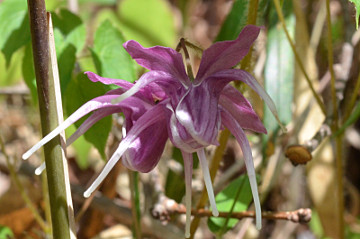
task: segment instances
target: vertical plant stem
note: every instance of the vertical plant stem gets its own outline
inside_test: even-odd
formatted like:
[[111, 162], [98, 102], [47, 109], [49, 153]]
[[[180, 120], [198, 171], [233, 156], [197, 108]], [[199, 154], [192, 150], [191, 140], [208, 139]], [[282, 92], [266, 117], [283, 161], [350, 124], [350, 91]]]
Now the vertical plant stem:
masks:
[[131, 199], [132, 205], [131, 209], [132, 213], [133, 225], [133, 233], [134, 233], [133, 237], [139, 239], [143, 238], [142, 237], [141, 226], [141, 217], [139, 192], [138, 181], [139, 181], [138, 172], [136, 172], [128, 170], [131, 195]]
[[330, 83], [331, 87], [331, 96], [333, 108], [333, 115], [335, 131], [333, 132], [336, 132], [338, 125], [338, 111], [336, 95], [335, 82], [335, 75], [333, 65], [333, 51], [332, 40], [331, 21], [329, 1], [330, 0], [326, 0], [327, 20], [327, 28], [328, 26], [327, 36], [328, 60], [329, 68], [331, 79]]
[[[248, 24], [256, 25], [257, 16], [258, 10], [259, 1], [257, 0], [251, 0], [253, 1], [249, 1], [249, 9], [247, 23]], [[252, 45], [251, 47], [248, 54], [245, 56], [241, 63], [241, 69], [248, 71], [251, 67], [251, 63], [253, 47]]]
[[325, 116], [326, 112], [325, 107], [319, 96], [315, 90], [310, 79], [300, 58], [296, 50], [295, 44], [294, 43], [291, 38], [289, 33], [287, 30], [285, 20], [283, 15], [282, 12], [279, 0], [274, 0], [275, 7], [280, 21], [283, 27], [286, 36], [294, 53], [296, 61], [304, 75], [307, 82], [315, 99], [322, 111]]
[[[337, 135], [335, 139], [336, 151], [336, 158], [335, 156], [336, 164], [336, 180], [337, 184], [338, 208], [338, 216], [339, 234], [339, 238], [343, 239], [345, 235], [344, 236], [345, 231], [344, 218], [344, 211], [343, 176], [342, 153], [342, 135]], [[332, 132], [337, 132], [339, 125], [339, 119], [337, 103], [335, 84], [335, 75], [333, 65], [333, 54], [332, 37], [331, 24], [330, 5], [330, 1], [326, 0], [327, 22], [328, 32], [327, 30], [328, 59], [329, 69], [331, 77], [331, 94], [333, 109], [333, 117]]]
[[[57, 104], [56, 106], [54, 83], [50, 80], [49, 73], [49, 64], [50, 60], [49, 53], [49, 41], [47, 15], [44, 0], [28, 0], [28, 9], [30, 21], [30, 28], [31, 32], [34, 63], [39, 103], [41, 121], [42, 135], [44, 136], [57, 127], [58, 123]], [[44, 146], [44, 150], [50, 202], [52, 223], [53, 239], [70, 239], [70, 227], [68, 219], [68, 209], [64, 173], [64, 168], [62, 159], [63, 155], [60, 138], [60, 135]]]

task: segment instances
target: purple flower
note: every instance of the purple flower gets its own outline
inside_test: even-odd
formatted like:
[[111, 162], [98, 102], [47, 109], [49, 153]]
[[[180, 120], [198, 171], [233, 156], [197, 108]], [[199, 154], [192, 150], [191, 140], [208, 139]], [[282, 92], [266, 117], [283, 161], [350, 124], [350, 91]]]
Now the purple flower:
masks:
[[261, 229], [261, 210], [251, 150], [250, 146], [243, 129], [247, 129], [266, 134], [266, 130], [249, 103], [242, 94], [229, 84], [232, 81], [240, 81], [247, 84], [260, 95], [273, 113], [277, 119], [275, 106], [271, 99], [260, 85], [248, 72], [233, 68], [248, 52], [251, 46], [259, 34], [260, 28], [250, 25], [245, 27], [236, 40], [216, 43], [204, 51], [197, 75], [194, 79], [188, 69], [188, 75], [184, 67], [182, 55], [173, 49], [159, 46], [144, 49], [137, 41], [129, 41], [124, 44], [124, 48], [138, 64], [149, 70], [134, 85], [123, 80], [104, 78], [90, 72], [85, 72], [91, 81], [99, 81], [105, 84], [117, 84], [120, 88], [109, 92], [86, 103], [75, 112], [64, 122], [22, 156], [25, 160], [35, 151], [77, 120], [90, 112], [95, 111], [78, 129], [68, 140], [68, 145], [81, 135], [100, 119], [110, 114], [122, 112], [125, 117], [123, 140], [98, 177], [84, 194], [86, 198], [94, 191], [121, 157], [124, 165], [133, 170], [144, 172], [149, 172], [157, 165], [168, 137], [173, 144], [181, 150], [183, 156], [185, 169], [187, 218], [186, 223], [186, 236], [189, 236], [191, 204], [192, 153], [196, 152], [200, 161], [210, 202], [214, 215], [218, 216], [204, 148], [210, 145], [218, 145], [217, 138], [219, 130], [224, 127], [228, 128], [238, 141], [242, 149], [254, 200], [256, 215], [256, 226]]

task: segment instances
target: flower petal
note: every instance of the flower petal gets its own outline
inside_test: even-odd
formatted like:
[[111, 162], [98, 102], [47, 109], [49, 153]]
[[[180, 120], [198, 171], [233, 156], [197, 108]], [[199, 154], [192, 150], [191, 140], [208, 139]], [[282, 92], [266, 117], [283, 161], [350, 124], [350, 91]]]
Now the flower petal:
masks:
[[256, 214], [256, 227], [261, 230], [261, 207], [258, 192], [255, 172], [252, 155], [251, 148], [244, 132], [241, 127], [231, 115], [230, 113], [225, 110], [222, 110], [221, 115], [223, 124], [227, 127], [237, 140], [242, 150], [247, 171], [253, 196]]
[[186, 86], [191, 83], [186, 73], [181, 54], [170, 48], [159, 46], [155, 46], [150, 48], [146, 48], [142, 47], [139, 43], [133, 40], [131, 40], [124, 43], [124, 47], [135, 61], [140, 65], [152, 71], [154, 70], [166, 72], [170, 74], [179, 80], [182, 84]]
[[[170, 95], [178, 91], [179, 87], [182, 87], [181, 83], [175, 78], [172, 75], [165, 72], [159, 71], [151, 71], [142, 75], [138, 81], [128, 90], [123, 94], [119, 96], [115, 101], [114, 99], [114, 103], [120, 102], [129, 97], [137, 93], [138, 92], [142, 92], [143, 95], [149, 94], [152, 95], [152, 91], [153, 89], [150, 84], [155, 84], [161, 87], [167, 95]], [[151, 86], [146, 88], [145, 87], [145, 86]]]
[[71, 115], [62, 123], [56, 128], [42, 139], [24, 154], [23, 154], [22, 158], [25, 160], [29, 158], [32, 154], [42, 146], [48, 142], [78, 120], [87, 114], [93, 111], [108, 106], [106, 105], [111, 105], [111, 101], [117, 98], [119, 96], [115, 95], [106, 95], [98, 97], [97, 97], [89, 101], [82, 106]]
[[98, 110], [95, 112], [85, 120], [75, 132], [67, 139], [66, 143], [67, 147], [69, 146], [77, 139], [82, 135], [89, 129], [97, 122], [103, 118], [112, 114], [119, 112], [121, 112], [121, 109], [117, 107], [111, 107], [113, 108]]
[[166, 103], [166, 108], [168, 109], [167, 113], [167, 117], [168, 121], [167, 124], [169, 137], [172, 143], [178, 148], [185, 152], [190, 153], [196, 152], [199, 148], [203, 148], [205, 146], [201, 144], [200, 144], [194, 139], [192, 137], [187, 131], [179, 122], [176, 117], [173, 108], [169, 102], [167, 105]]
[[212, 144], [217, 144], [216, 140], [220, 126], [221, 125], [218, 104], [219, 95], [222, 89], [221, 87], [216, 87], [224, 81], [206, 81], [199, 85], [195, 86], [191, 85], [188, 90], [188, 91], [180, 101], [176, 109], [175, 113], [178, 120], [186, 129], [191, 136], [201, 144], [205, 146]]
[[[100, 82], [107, 85], [114, 84], [122, 88], [120, 91], [117, 89], [109, 91], [107, 94], [120, 94], [124, 93], [124, 90], [128, 90], [134, 86], [134, 84], [127, 81], [121, 79], [117, 79], [105, 78], [98, 75], [92, 72], [87, 71], [89, 72], [85, 72], [85, 73], [91, 81], [96, 82]], [[145, 88], [143, 88], [139, 90], [140, 94], [152, 101], [153, 101], [155, 97], [156, 99], [161, 100], [165, 98], [166, 94], [161, 87], [156, 84], [150, 84]], [[146, 74], [143, 78], [149, 78], [151, 77], [158, 80], [158, 81], [162, 79], [162, 77], [159, 77], [158, 73], [161, 75], [165, 75], [161, 72], [157, 72], [155, 71], [150, 74]]]
[[243, 128], [251, 130], [257, 132], [266, 134], [267, 132], [264, 126], [258, 116], [253, 109], [251, 105], [247, 99], [237, 90], [233, 86], [227, 85], [223, 90], [220, 95], [219, 104], [229, 112], [237, 121], [239, 125]]
[[276, 119], [278, 123], [284, 132], [286, 132], [286, 128], [283, 126], [278, 117], [278, 113], [277, 112], [276, 107], [270, 96], [268, 95], [264, 89], [251, 74], [245, 71], [237, 69], [231, 69], [227, 70], [224, 70], [216, 73], [211, 76], [211, 78], [216, 78], [224, 80], [224, 79], [228, 79], [234, 81], [241, 81], [245, 83], [251, 87], [264, 101]]
[[159, 104], [155, 106], [144, 114], [137, 122], [131, 129], [127, 134], [127, 135], [120, 143], [118, 147], [105, 166], [102, 171], [92, 184], [84, 193], [84, 197], [89, 197], [96, 189], [101, 183], [105, 178], [110, 171], [133, 142], [142, 132], [144, 130], [153, 124], [160, 121], [164, 119], [165, 115], [164, 114], [164, 106]]
[[[138, 134], [138, 135], [131, 143], [128, 148], [125, 152], [122, 158], [123, 164], [130, 169], [144, 173], [151, 171], [157, 164], [164, 150], [165, 145], [168, 138], [167, 130], [164, 126], [166, 123], [165, 118], [154, 123], [150, 125]], [[135, 122], [134, 126], [137, 124], [144, 124], [144, 122], [140, 120], [142, 118]], [[128, 132], [131, 133], [131, 130]]]
[[104, 84], [109, 85], [114, 84], [119, 86], [127, 90], [131, 88], [133, 85], [133, 84], [125, 80], [119, 79], [115, 79], [102, 77], [92, 72], [88, 71], [86, 72], [84, 72], [91, 81], [96, 82], [100, 82]]
[[243, 57], [247, 54], [251, 46], [257, 37], [260, 31], [259, 27], [251, 25], [247, 25], [242, 31], [239, 35], [237, 39], [232, 41], [226, 41], [218, 42], [214, 44], [210, 47], [204, 51], [197, 75], [194, 84], [198, 84], [209, 76], [214, 73], [222, 70], [231, 68], [238, 64]]

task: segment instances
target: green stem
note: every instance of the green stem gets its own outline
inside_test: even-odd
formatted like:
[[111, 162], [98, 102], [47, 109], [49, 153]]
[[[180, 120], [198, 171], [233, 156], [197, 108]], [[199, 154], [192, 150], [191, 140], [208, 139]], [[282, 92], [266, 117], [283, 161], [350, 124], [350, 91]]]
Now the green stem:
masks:
[[326, 115], [326, 112], [325, 107], [319, 96], [316, 92], [309, 77], [301, 60], [296, 50], [295, 44], [294, 43], [291, 38], [289, 33], [287, 30], [285, 20], [283, 15], [282, 12], [279, 0], [274, 0], [275, 7], [280, 21], [281, 22], [286, 36], [290, 45], [295, 56], [296, 61], [305, 77], [306, 80], [310, 88], [312, 93], [316, 100], [324, 115]]
[[342, 150], [343, 134], [337, 136], [335, 140], [336, 148], [336, 176], [337, 186], [338, 206], [338, 217], [339, 223], [338, 221], [339, 227], [339, 237], [340, 239], [344, 239], [345, 238], [345, 234], [344, 213], [344, 196], [343, 189], [344, 191], [343, 182], [343, 170], [342, 157], [343, 159]]
[[[55, 95], [54, 83], [50, 80], [49, 73], [49, 64], [50, 60], [49, 53], [49, 35], [46, 9], [44, 0], [28, 0], [28, 9], [30, 21], [30, 26], [32, 41], [34, 63], [40, 112], [42, 133], [43, 137], [57, 127], [58, 123], [58, 116]], [[44, 151], [48, 184], [52, 223], [53, 239], [66, 239], [70, 238], [70, 227], [68, 219], [68, 211], [64, 173], [64, 168], [62, 158], [62, 151], [60, 137], [59, 135], [44, 146]]]
[[331, 21], [329, 1], [330, 0], [326, 0], [327, 20], [328, 29], [327, 34], [327, 38], [328, 56], [328, 60], [329, 68], [331, 79], [330, 83], [331, 87], [331, 96], [333, 108], [333, 115], [335, 131], [333, 132], [336, 132], [338, 127], [338, 111], [336, 94], [335, 83], [335, 75], [333, 65], [333, 51], [332, 40]]
[[[343, 192], [344, 188], [343, 183], [343, 176], [342, 153], [342, 141], [343, 135], [337, 135], [335, 139], [336, 149], [336, 158], [335, 156], [336, 164], [336, 179], [337, 185], [338, 207], [338, 212], [339, 238], [341, 239], [345, 238], [344, 211], [344, 196]], [[330, 1], [326, 0], [327, 22], [328, 32], [327, 40], [328, 50], [328, 57], [329, 69], [331, 77], [331, 95], [333, 107], [333, 119], [334, 119], [332, 127], [332, 132], [337, 132], [339, 125], [337, 101], [336, 95], [335, 82], [335, 75], [333, 65], [333, 54], [332, 37], [331, 24], [330, 5]]]
[[140, 195], [139, 191], [138, 182], [139, 181], [138, 172], [134, 172], [129, 170], [128, 173], [129, 173], [131, 196], [132, 207], [131, 207], [133, 223], [134, 228], [133, 229], [134, 234], [134, 238], [140, 239], [142, 238], [141, 225], [141, 219], [140, 202], [139, 195]]

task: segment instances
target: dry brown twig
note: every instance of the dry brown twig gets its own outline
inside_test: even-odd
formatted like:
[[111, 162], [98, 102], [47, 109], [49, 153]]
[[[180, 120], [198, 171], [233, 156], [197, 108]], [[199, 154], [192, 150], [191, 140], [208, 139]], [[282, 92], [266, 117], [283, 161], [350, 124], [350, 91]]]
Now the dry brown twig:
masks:
[[[311, 209], [307, 208], [301, 208], [294, 211], [270, 212], [262, 212], [262, 218], [266, 219], [275, 220], [286, 220], [291, 221], [295, 223], [308, 223], [311, 219]], [[162, 202], [164, 203], [155, 205], [152, 211], [152, 216], [156, 219], [158, 219], [166, 223], [170, 218], [171, 215], [180, 214], [185, 214], [186, 210], [185, 206], [181, 204], [177, 204], [174, 200], [167, 199]], [[255, 211], [245, 211], [243, 212], [234, 212], [230, 214], [230, 216], [228, 212], [220, 212], [218, 217], [223, 218], [234, 218], [238, 219], [249, 218], [255, 218]], [[191, 214], [197, 217], [212, 217], [212, 210], [200, 209], [196, 210], [192, 208]]]

